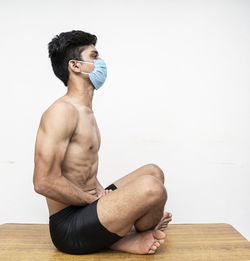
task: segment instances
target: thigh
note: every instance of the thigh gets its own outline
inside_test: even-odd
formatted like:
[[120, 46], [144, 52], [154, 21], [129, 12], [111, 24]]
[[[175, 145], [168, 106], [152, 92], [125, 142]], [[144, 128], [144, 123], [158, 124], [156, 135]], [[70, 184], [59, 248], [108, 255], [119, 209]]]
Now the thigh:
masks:
[[97, 205], [97, 212], [100, 223], [109, 231], [116, 234], [120, 236], [124, 236], [131, 228], [137, 219], [144, 215], [146, 213], [157, 203], [156, 200], [160, 199], [162, 195], [166, 189], [160, 180], [151, 175], [144, 175], [141, 177], [137, 177], [132, 180], [128, 181], [125, 185], [118, 188], [104, 196], [99, 199]]
[[130, 182], [136, 178], [140, 177], [144, 175], [153, 175], [154, 173], [153, 169], [152, 164], [147, 164], [143, 166], [126, 175], [112, 183], [115, 185], [115, 186], [120, 188], [121, 187], [125, 185]]

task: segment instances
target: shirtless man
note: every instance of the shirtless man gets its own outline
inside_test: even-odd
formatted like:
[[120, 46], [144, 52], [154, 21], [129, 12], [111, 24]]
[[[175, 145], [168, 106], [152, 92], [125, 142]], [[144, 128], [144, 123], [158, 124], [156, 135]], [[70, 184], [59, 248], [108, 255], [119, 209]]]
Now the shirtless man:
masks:
[[104, 83], [107, 74], [105, 62], [101, 59], [95, 46], [97, 40], [96, 36], [86, 32], [74, 30], [55, 36], [49, 44], [49, 55], [55, 75], [61, 80], [67, 88], [67, 93], [55, 101], [42, 115], [36, 138], [35, 151], [35, 161], [33, 181], [35, 191], [46, 197], [49, 213], [49, 228], [52, 241], [57, 249], [63, 252], [71, 254], [82, 254], [96, 252], [108, 249], [117, 250], [137, 254], [153, 254], [164, 241], [166, 227], [171, 220], [171, 213], [163, 211], [167, 198], [167, 193], [164, 183], [164, 173], [156, 164], [147, 164], [119, 179], [104, 189], [97, 178], [98, 164], [98, 153], [100, 146], [100, 135], [92, 107], [92, 102], [94, 91], [98, 90]]

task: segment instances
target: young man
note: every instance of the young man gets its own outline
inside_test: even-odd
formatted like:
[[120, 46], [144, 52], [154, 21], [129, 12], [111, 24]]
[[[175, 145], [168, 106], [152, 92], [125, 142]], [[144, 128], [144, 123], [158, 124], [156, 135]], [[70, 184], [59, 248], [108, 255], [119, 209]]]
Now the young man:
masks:
[[35, 150], [35, 162], [33, 182], [35, 192], [45, 196], [49, 211], [49, 228], [52, 241], [57, 249], [63, 252], [71, 254], [83, 254], [101, 251], [109, 249], [138, 254], [153, 254], [160, 245], [164, 243], [165, 230], [171, 218], [171, 213], [163, 213], [165, 204], [167, 200], [167, 193], [164, 183], [164, 175], [161, 169], [155, 164], [147, 164], [119, 179], [104, 189], [97, 179], [98, 161], [98, 153], [100, 146], [100, 135], [92, 107], [93, 93], [102, 86], [107, 76], [107, 70], [105, 62], [101, 59], [95, 46], [97, 40], [96, 36], [86, 32], [74, 30], [69, 32], [64, 32], [54, 37], [48, 45], [51, 62], [55, 75], [61, 80], [67, 88], [67, 93], [55, 101], [42, 115], [36, 139]]

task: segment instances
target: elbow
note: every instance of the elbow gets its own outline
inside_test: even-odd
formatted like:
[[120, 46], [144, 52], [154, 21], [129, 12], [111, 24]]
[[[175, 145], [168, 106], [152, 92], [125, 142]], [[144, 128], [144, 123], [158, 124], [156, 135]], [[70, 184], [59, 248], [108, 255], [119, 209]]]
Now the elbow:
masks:
[[40, 183], [34, 183], [34, 191], [39, 194], [42, 194], [43, 195], [45, 191], [45, 188], [44, 184]]

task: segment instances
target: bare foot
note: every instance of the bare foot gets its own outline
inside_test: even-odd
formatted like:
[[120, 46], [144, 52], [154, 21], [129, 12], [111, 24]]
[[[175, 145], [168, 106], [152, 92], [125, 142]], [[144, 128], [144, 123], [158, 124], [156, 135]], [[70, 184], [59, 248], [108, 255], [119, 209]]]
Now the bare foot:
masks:
[[164, 243], [165, 233], [159, 230], [148, 230], [148, 231], [137, 233], [136, 232], [127, 234], [121, 239], [110, 246], [110, 249], [136, 254], [154, 254], [157, 248]]
[[156, 226], [154, 229], [155, 230], [159, 230], [163, 232], [165, 231], [168, 225], [168, 224], [172, 219], [172, 213], [168, 212], [164, 212], [163, 216], [160, 221]]

